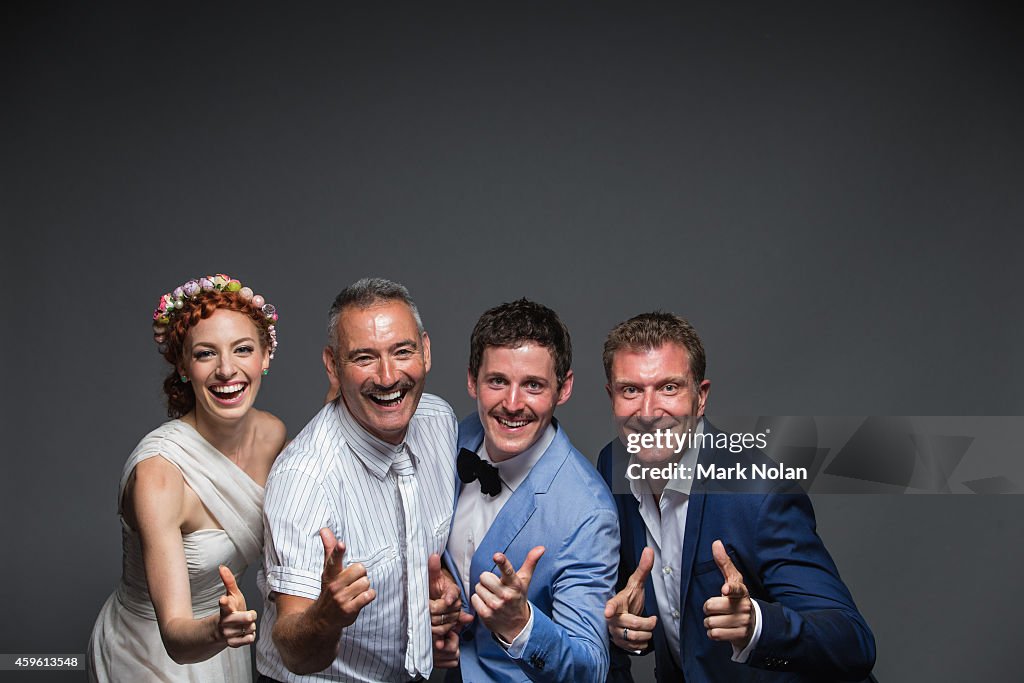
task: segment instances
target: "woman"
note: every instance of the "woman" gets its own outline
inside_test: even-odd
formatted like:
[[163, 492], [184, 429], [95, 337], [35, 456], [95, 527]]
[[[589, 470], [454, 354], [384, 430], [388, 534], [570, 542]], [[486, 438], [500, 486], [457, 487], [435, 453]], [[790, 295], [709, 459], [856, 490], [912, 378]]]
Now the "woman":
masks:
[[95, 625], [89, 647], [90, 681], [251, 681], [248, 645], [255, 640], [256, 612], [248, 610], [234, 580], [259, 556], [263, 537], [262, 514], [263, 488], [272, 463], [284, 444], [286, 430], [278, 418], [252, 407], [276, 347], [276, 309], [247, 287], [223, 274], [190, 281], [162, 297], [154, 316], [154, 341], [173, 368], [163, 384], [171, 420], [144, 437], [127, 461], [121, 478], [118, 503], [123, 539], [123, 570], [121, 584], [103, 607]]

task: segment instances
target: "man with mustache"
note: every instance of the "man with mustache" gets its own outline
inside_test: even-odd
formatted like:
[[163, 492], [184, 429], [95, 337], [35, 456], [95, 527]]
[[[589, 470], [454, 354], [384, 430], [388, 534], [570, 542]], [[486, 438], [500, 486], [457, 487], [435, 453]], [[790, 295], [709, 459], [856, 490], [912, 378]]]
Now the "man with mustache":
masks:
[[261, 681], [405, 681], [426, 679], [432, 670], [427, 555], [444, 551], [454, 497], [456, 421], [450, 405], [422, 391], [430, 363], [430, 341], [406, 287], [385, 279], [362, 279], [339, 293], [330, 310], [324, 364], [332, 385], [341, 390], [296, 437], [276, 461], [267, 483], [265, 501], [265, 622], [258, 645], [257, 666]]
[[[734, 452], [714, 445], [714, 438], [676, 447], [634, 447], [657, 430], [671, 430], [673, 437], [721, 435], [703, 416], [711, 383], [705, 377], [705, 352], [699, 336], [687, 321], [670, 313], [656, 312], [639, 315], [614, 327], [604, 345], [604, 364], [619, 437], [601, 452], [598, 468], [614, 493], [622, 538], [619, 592], [607, 605], [605, 615], [613, 644], [610, 682], [632, 681], [628, 655], [654, 651], [658, 682], [860, 680], [869, 674], [875, 659], [874, 639], [815, 529], [814, 515], [808, 498], [793, 482], [701, 480], [697, 466], [740, 467], [771, 463], [763, 453], [750, 447]], [[679, 464], [674, 479], [642, 478], [641, 472], [670, 471]]]
[[[461, 484], [446, 557], [471, 620], [458, 634], [461, 656], [437, 665], [461, 665], [448, 680], [485, 681], [603, 682], [608, 668], [608, 647], [602, 609], [613, 593], [618, 553], [618, 527], [611, 496], [591, 464], [572, 446], [562, 426], [552, 417], [556, 407], [568, 401], [572, 391], [571, 344], [568, 330], [551, 308], [523, 299], [487, 310], [473, 329], [467, 383], [469, 395], [477, 401], [477, 412], [460, 423], [458, 469]], [[451, 616], [434, 613], [434, 624]]]

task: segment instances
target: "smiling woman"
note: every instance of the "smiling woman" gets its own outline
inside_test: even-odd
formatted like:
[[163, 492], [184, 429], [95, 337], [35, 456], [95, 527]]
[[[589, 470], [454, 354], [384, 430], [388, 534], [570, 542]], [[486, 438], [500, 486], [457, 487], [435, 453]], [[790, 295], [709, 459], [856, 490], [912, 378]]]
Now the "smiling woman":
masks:
[[[260, 371], [267, 369], [276, 349], [276, 309], [249, 288], [233, 285], [239, 281], [229, 279], [225, 276], [214, 276], [191, 281], [162, 297], [154, 315], [154, 337], [162, 354], [173, 367], [164, 382], [164, 390], [167, 395], [168, 417], [177, 418], [190, 412], [195, 407], [196, 393], [186, 370], [198, 366], [201, 370], [203, 363], [216, 355], [216, 349], [200, 338], [211, 325], [209, 319], [218, 311], [232, 311], [240, 314], [239, 319], [250, 319], [252, 330], [244, 330], [251, 336], [248, 341], [249, 354], [255, 352], [252, 345], [257, 343], [267, 356]], [[218, 283], [226, 278], [228, 282], [218, 289]]]
[[123, 539], [123, 574], [117, 590], [105, 603], [95, 625], [89, 647], [88, 665], [90, 680], [227, 681], [251, 681], [248, 645], [255, 640], [256, 613], [249, 610], [235, 580], [260, 553], [263, 533], [262, 522], [263, 487], [272, 464], [284, 444], [285, 428], [275, 416], [252, 408], [276, 347], [276, 310], [259, 295], [224, 274], [192, 280], [162, 297], [153, 315], [154, 342], [172, 368], [164, 383], [169, 417], [174, 418], [144, 437], [124, 466], [117, 500]]

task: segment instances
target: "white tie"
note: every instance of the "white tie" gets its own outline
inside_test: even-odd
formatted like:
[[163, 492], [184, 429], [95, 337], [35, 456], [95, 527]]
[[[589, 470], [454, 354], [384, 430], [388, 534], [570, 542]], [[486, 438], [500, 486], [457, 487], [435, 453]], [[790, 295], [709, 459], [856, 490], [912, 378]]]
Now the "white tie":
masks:
[[403, 445], [395, 455], [392, 466], [397, 476], [405, 529], [405, 569], [407, 592], [407, 648], [404, 667], [410, 677], [429, 677], [432, 669], [432, 650], [427, 579], [427, 535], [424, 530], [420, 502], [419, 486], [407, 446]]

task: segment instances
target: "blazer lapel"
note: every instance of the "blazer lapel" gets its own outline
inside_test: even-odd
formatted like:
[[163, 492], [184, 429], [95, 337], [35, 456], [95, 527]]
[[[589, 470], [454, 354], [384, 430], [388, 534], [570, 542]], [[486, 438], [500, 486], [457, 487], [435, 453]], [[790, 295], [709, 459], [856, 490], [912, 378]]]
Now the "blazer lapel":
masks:
[[477, 548], [471, 563], [472, 576], [477, 577], [484, 571], [496, 571], [496, 566], [493, 561], [493, 555], [498, 552], [507, 553], [509, 547], [531, 518], [538, 506], [538, 497], [547, 493], [552, 481], [568, 455], [570, 448], [569, 441], [561, 427], [553, 420], [557, 431], [553, 440], [522, 483], [506, 502]]

